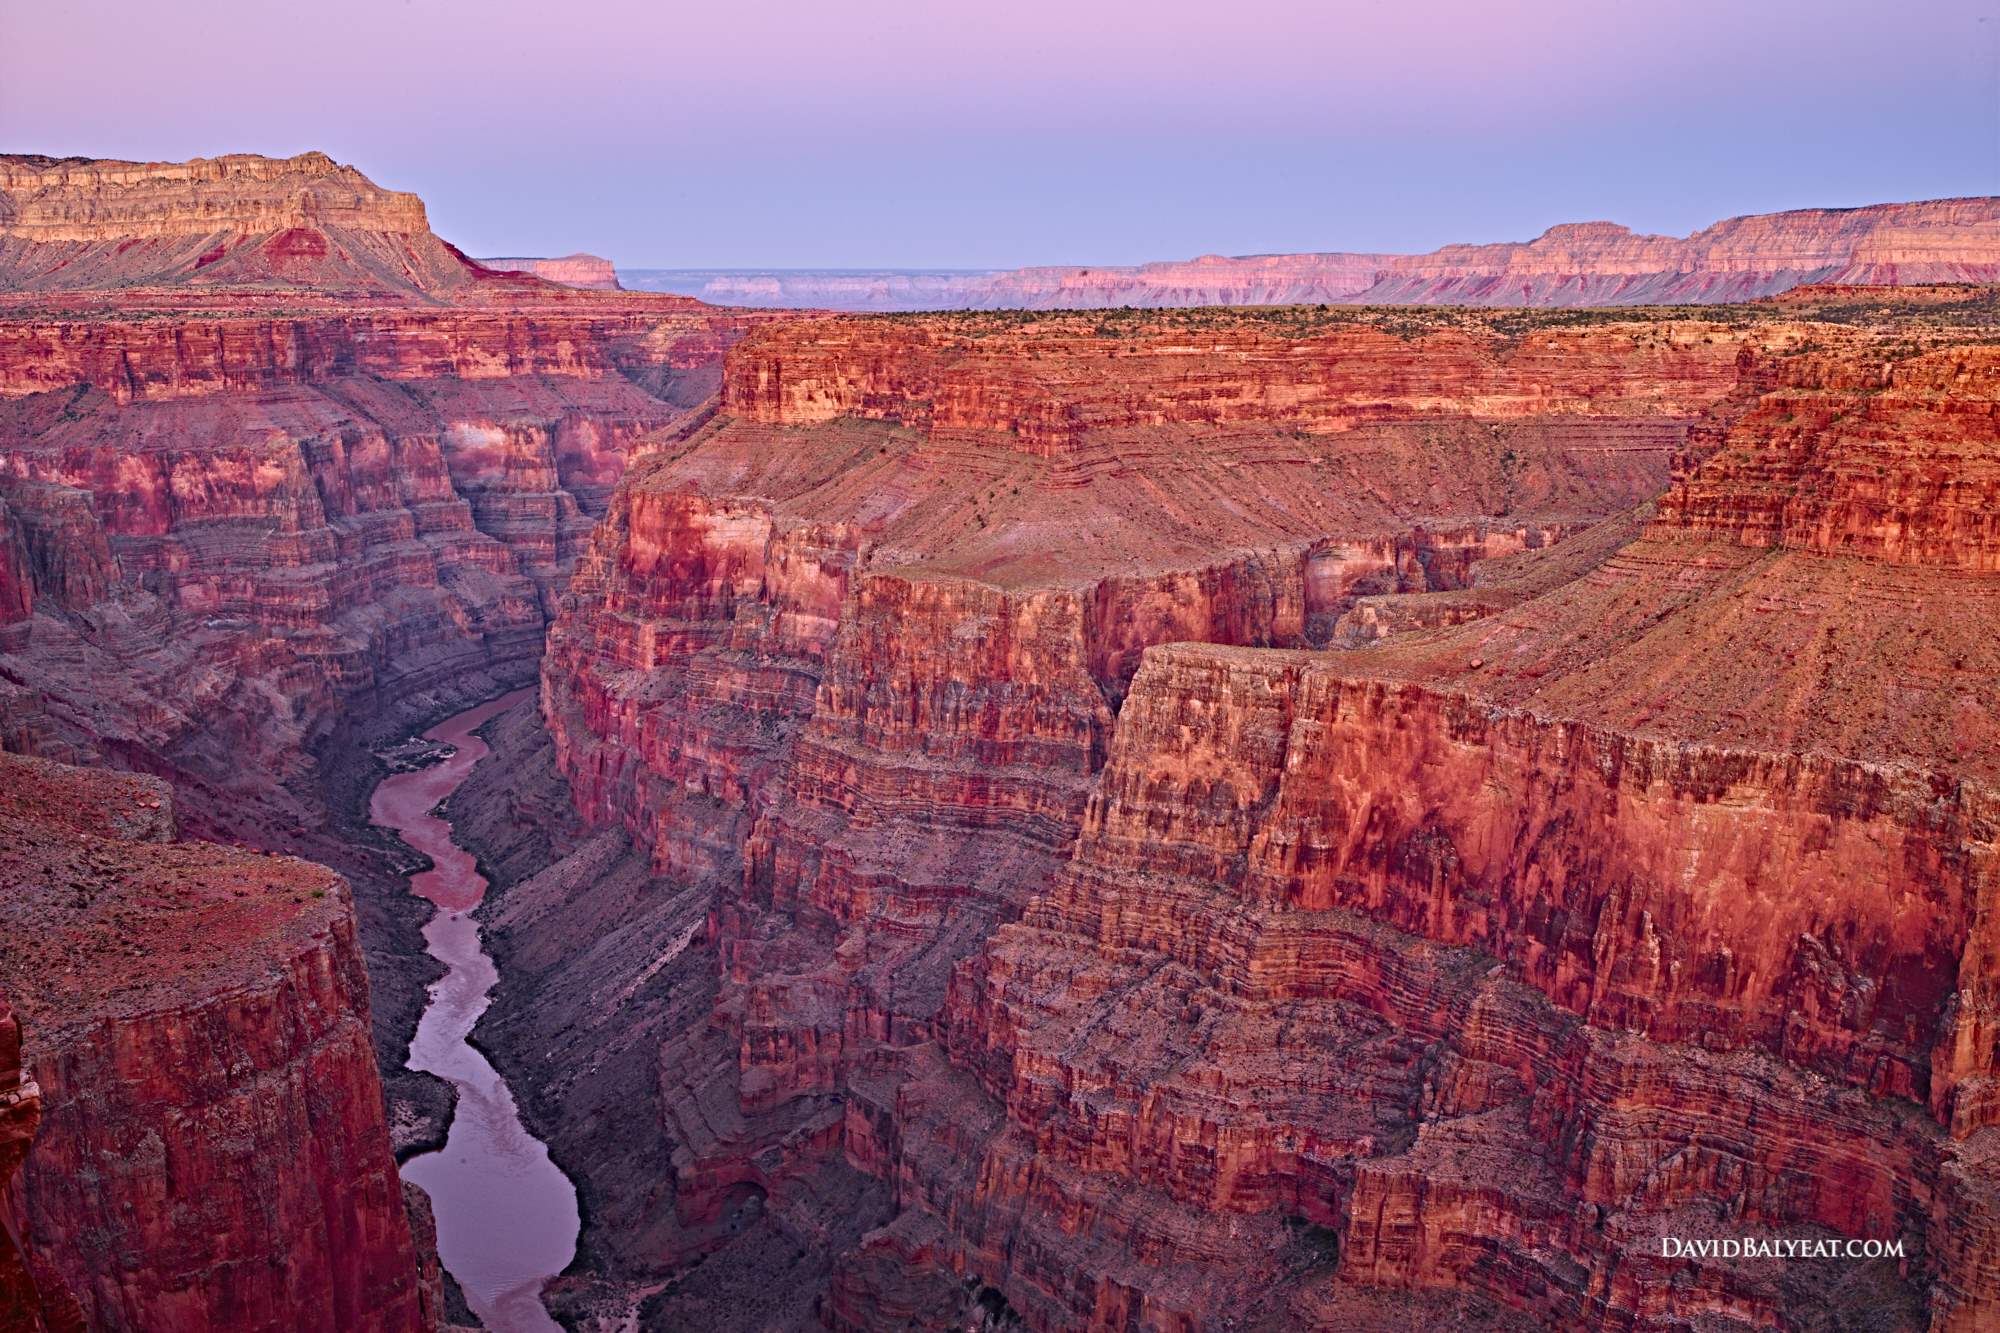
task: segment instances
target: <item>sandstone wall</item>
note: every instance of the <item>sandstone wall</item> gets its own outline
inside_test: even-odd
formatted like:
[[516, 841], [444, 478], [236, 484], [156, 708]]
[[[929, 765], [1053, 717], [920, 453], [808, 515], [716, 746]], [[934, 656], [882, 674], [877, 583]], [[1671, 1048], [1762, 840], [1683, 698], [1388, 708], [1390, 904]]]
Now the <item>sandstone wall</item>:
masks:
[[0, 957], [0, 980], [19, 1001], [43, 1117], [9, 1204], [10, 1230], [25, 1237], [34, 1260], [78, 1297], [90, 1328], [146, 1330], [255, 1329], [425, 1329], [437, 1312], [422, 1300], [417, 1258], [387, 1135], [371, 1040], [367, 987], [346, 886], [323, 866], [172, 840], [170, 789], [154, 780], [4, 756], [5, 891], [0, 907], [9, 946]]

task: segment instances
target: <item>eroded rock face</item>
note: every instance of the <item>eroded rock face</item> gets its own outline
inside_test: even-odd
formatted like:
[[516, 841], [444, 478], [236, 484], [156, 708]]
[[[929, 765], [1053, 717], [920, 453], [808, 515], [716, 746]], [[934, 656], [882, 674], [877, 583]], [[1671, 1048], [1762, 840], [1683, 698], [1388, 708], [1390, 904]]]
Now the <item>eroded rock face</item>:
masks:
[[[415, 314], [240, 320], [197, 313], [140, 320], [115, 316], [0, 321], [0, 378], [16, 396], [0, 404], [0, 603], [14, 643], [4, 675], [55, 709], [65, 755], [113, 754], [210, 783], [233, 772], [249, 783], [298, 773], [308, 744], [344, 700], [375, 709], [477, 672], [506, 684], [531, 674], [546, 615], [638, 439], [702, 401], [732, 328], [707, 316], [631, 310], [597, 315]], [[198, 823], [211, 805], [198, 790], [188, 798]]]
[[[1218, 348], [1159, 331], [1109, 351], [1093, 334], [952, 339], [950, 328], [868, 324], [773, 330], [736, 354], [721, 417], [634, 469], [593, 542], [551, 635], [543, 682], [559, 762], [586, 814], [623, 821], [669, 879], [707, 878], [723, 886], [715, 924], [723, 983], [712, 1025], [670, 1043], [663, 1057], [683, 1240], [652, 1261], [699, 1252], [749, 1189], [776, 1199], [838, 1151], [877, 1174], [888, 1169], [859, 1127], [890, 1115], [902, 1077], [880, 1054], [931, 1035], [951, 967], [1054, 876], [1066, 858], [1108, 747], [1117, 706], [1146, 645], [1181, 638], [1296, 646], [1325, 630], [1360, 593], [1461, 587], [1480, 558], [1541, 545], [1660, 484], [1664, 464], [1756, 378], [1756, 355], [1718, 329], [1687, 336], [1688, 371], [1666, 387], [1631, 381], [1594, 399], [1601, 422], [1519, 410], [1532, 377], [1496, 366], [1496, 345], [1449, 334], [1411, 344], [1371, 328], [1304, 343], [1255, 330]], [[1413, 380], [1492, 377], [1472, 408], [1421, 390], [1399, 404], [1321, 390], [1326, 434], [1297, 433], [1281, 406], [1348, 353], [1404, 357]], [[1586, 377], [1618, 374], [1586, 360], [1596, 336], [1536, 351]], [[1447, 480], [1417, 460], [1447, 440], [1464, 462]], [[1088, 546], [1060, 551], [1041, 539], [1060, 525], [1092, 531]], [[1575, 460], [1584, 429], [1615, 442]], [[1234, 494], [1230, 511], [1176, 497]], [[1248, 347], [1259, 375], [1229, 381]], [[1412, 526], [1410, 514], [1441, 512], [1455, 521]], [[1532, 514], [1498, 517], [1528, 495]]]
[[[1704, 1291], [1660, 1299], [1680, 1270], [1659, 1260], [1659, 1237], [1695, 1228], [1907, 1238], [1933, 1255], [1970, 1220], [1930, 1204], [1925, 1184], [1961, 1151], [1922, 1111], [1931, 1052], [1965, 953], [1983, 950], [1970, 912], [1992, 881], [1987, 809], [1938, 810], [1929, 778], [1899, 784], [1863, 767], [1641, 742], [1406, 684], [1340, 678], [1343, 661], [1187, 647], [1147, 655], [1069, 867], [959, 978], [946, 1046], [994, 1100], [995, 1136], [970, 1176], [943, 1144], [922, 1142], [904, 1158], [918, 1210], [982, 1220], [952, 1267], [997, 1283], [1048, 1327], [1133, 1311], [1149, 1326], [1212, 1320], [1288, 1215], [1338, 1233], [1338, 1279], [1366, 1285], [1481, 1288], [1554, 1322], [1625, 1327], [1700, 1315], [1794, 1321], [1803, 1312], [1752, 1273], [1698, 1273]], [[1133, 1231], [1140, 1246], [1214, 1265], [1205, 1280], [1163, 1290], [1069, 1234], [1081, 1210], [1087, 1235]], [[1164, 1227], [1187, 1213], [1253, 1215], [1266, 1234], [1247, 1240], [1218, 1225], [1191, 1251]], [[1978, 1327], [1991, 1311], [1987, 1293], [1934, 1306], [1948, 1326]], [[963, 1088], [924, 1116], [934, 1136], [983, 1099]], [[1988, 1293], [1988, 1274], [1938, 1263], [1951, 1292]], [[1909, 1291], [1882, 1306], [1920, 1323]], [[1108, 1198], [1096, 1183], [1110, 1176], [1138, 1187]], [[1914, 915], [1937, 924], [1920, 938], [1898, 928]]]
[[[1858, 1307], [1884, 1326], [1977, 1328], [1995, 1313], [1988, 915], [1995, 874], [1991, 598], [1979, 488], [1996, 447], [1986, 353], [1944, 322], [1814, 323], [1777, 310], [1704, 325], [1669, 319], [1503, 330], [1475, 319], [1407, 338], [1376, 326], [1276, 330], [1138, 319], [1106, 336], [1065, 322], [819, 321], [757, 334], [731, 359], [720, 414], [628, 472], [552, 630], [542, 686], [557, 760], [586, 816], [623, 825], [669, 884], [713, 883], [711, 1018], [663, 1041], [658, 1080], [672, 1200], [649, 1194], [647, 1238], [602, 1252], [615, 1276], [677, 1270], [767, 1224], [808, 1237], [842, 1171], [889, 1183], [891, 1209], [858, 1245], [835, 1244], [821, 1317], [844, 1329], [1015, 1317], [1034, 1327], [1399, 1326], [1413, 1308], [1505, 1325], [1768, 1326]], [[1907, 1256], [1810, 1283], [1776, 1266], [1663, 1258], [1662, 1234], [1900, 1240]]]
[[[1870, 531], [1928, 534], [1853, 557], [1849, 540], [1770, 554], [1761, 524], [1723, 545], [1694, 539], [1681, 503], [1594, 573], [1510, 611], [1377, 652], [1316, 656], [1197, 647], [1154, 650], [1134, 683], [1071, 861], [1054, 886], [956, 975], [945, 1048], [976, 1079], [921, 1112], [928, 1142], [904, 1157], [911, 1211], [879, 1243], [889, 1254], [944, 1219], [976, 1219], [928, 1263], [996, 1283], [1035, 1324], [1205, 1321], [1258, 1291], [1239, 1274], [1276, 1240], [1243, 1238], [1277, 1212], [1327, 1229], [1332, 1283], [1479, 1290], [1554, 1323], [1655, 1328], [1699, 1318], [1789, 1326], [1827, 1302], [1898, 1327], [1981, 1328], [1995, 1317], [1990, 1149], [1989, 899], [1996, 889], [1990, 708], [1972, 701], [1999, 667], [1985, 643], [1995, 586], [1977, 567], [1981, 534], [1892, 483]], [[1724, 1234], [1902, 1237], [1921, 1265], [1881, 1265], [1830, 1294], [1753, 1267], [1664, 1261], [1661, 1235]], [[1974, 484], [1999, 442], [1977, 390], [1924, 410], [1863, 385], [1819, 401], [1832, 419], [1885, 400], [1905, 456], [1974, 460], [1928, 473], [1943, 489]], [[1744, 494], [1742, 458], [1783, 454], [1797, 400], [1785, 387], [1743, 419], [1683, 494]], [[1942, 711], [1983, 714], [1970, 731], [1940, 730], [1887, 682], [1883, 643], [1940, 636]], [[1896, 376], [1977, 384], [1985, 351], [1916, 357]], [[1206, 1268], [1184, 1285], [1151, 1284], [1127, 1257], [1167, 1249]], [[1784, 596], [1781, 642], [1744, 642], [1736, 627]], [[996, 1127], [975, 1169], [945, 1126], [983, 1118]], [[1189, 1211], [1245, 1215], [1193, 1245], [1181, 1231]], [[1834, 430], [1817, 437], [1826, 474], [1862, 445]], [[880, 1264], [859, 1266], [845, 1298], [862, 1310]], [[1811, 506], [1807, 534], [1857, 530]], [[1107, 1176], [1143, 1185], [1107, 1195]]]
[[174, 839], [171, 789], [157, 780], [0, 755], [0, 914], [8, 944], [0, 954], [0, 977], [25, 1025], [27, 1081], [5, 1094], [18, 1112], [23, 1092], [39, 1088], [41, 1123], [6, 1199], [10, 1235], [23, 1237], [32, 1261], [77, 1298], [91, 1329], [429, 1329], [434, 1325], [388, 1140], [370, 1034], [368, 995], [346, 885], [323, 866]]

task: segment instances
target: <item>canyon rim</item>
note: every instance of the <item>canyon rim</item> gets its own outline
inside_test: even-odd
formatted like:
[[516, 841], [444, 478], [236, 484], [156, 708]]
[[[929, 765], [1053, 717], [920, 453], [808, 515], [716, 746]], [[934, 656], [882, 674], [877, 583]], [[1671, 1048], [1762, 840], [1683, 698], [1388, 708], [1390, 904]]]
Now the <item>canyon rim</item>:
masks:
[[[1500, 187], [1467, 195], [1455, 240], [1382, 194], [1329, 221], [1326, 249], [1292, 245], [1281, 189], [1253, 209], [1191, 130], [1170, 145], [1196, 185], [1176, 188], [1188, 219], [1272, 225], [1274, 252], [1147, 262], [1185, 232], [1134, 204], [1122, 263], [1085, 262], [1105, 234], [1059, 192], [1126, 168], [1038, 138], [1033, 101], [1003, 79], [1100, 57], [1084, 82], [1128, 92], [1203, 44], [1131, 23], [1098, 31], [1089, 6], [1028, 34], [1023, 16], [846, 26], [507, 5], [474, 25], [435, 6], [366, 15], [319, 38], [355, 91], [393, 77], [411, 102], [376, 107], [298, 79], [296, 107], [247, 71], [241, 101], [163, 96], [158, 113], [207, 154], [0, 153], [0, 1333], [1977, 1333], [2000, 1328], [2000, 196], [1911, 146], [1901, 174], [1859, 149], [1829, 160], [1865, 184], [1937, 179], [1942, 188], [1754, 193], [1699, 111], [1632, 57], [1660, 143], [1689, 144], [1722, 183], [1628, 228], [1590, 210], [1514, 228]], [[994, 180], [1093, 237], [1056, 263], [836, 248], [956, 189], [968, 238]], [[546, 57], [606, 142], [501, 118], [529, 84], [494, 52]], [[235, 151], [307, 110], [391, 164], [302, 151]], [[1538, 59], [1481, 16], [1410, 87], [1480, 79], [1475, 36], [1518, 62]], [[620, 195], [641, 142], [685, 153], [669, 207]], [[918, 105], [968, 135], [958, 159], [896, 153]], [[174, 61], [125, 62], [155, 19], [133, 7], [104, 60], [146, 90]], [[1259, 43], [1275, 105], [1297, 93], [1298, 42]], [[1820, 160], [1798, 122], [1772, 115], [1768, 159]], [[1190, 80], [1190, 116], [1268, 106]], [[402, 165], [458, 125], [435, 189]], [[615, 80], [648, 50], [685, 53], [661, 79]], [[209, 67], [257, 23], [205, 29]], [[1884, 86], [1904, 87], [1893, 35], [1879, 37]], [[1583, 119], [1584, 92], [1558, 87], [1556, 122]], [[726, 214], [742, 248], [699, 245]]]

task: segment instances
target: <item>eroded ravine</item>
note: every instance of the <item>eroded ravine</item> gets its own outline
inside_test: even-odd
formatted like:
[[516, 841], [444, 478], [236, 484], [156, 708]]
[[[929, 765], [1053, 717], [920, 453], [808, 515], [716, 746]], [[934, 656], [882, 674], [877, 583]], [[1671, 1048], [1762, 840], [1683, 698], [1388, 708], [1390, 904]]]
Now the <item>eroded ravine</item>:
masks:
[[443, 762], [385, 778], [372, 795], [369, 818], [430, 859], [432, 867], [410, 878], [411, 891], [434, 904], [438, 912], [423, 932], [430, 952], [448, 971], [433, 987], [408, 1055], [408, 1067], [443, 1077], [457, 1088], [459, 1099], [444, 1148], [407, 1161], [402, 1173], [430, 1193], [436, 1214], [440, 1258], [463, 1289], [470, 1306], [495, 1333], [541, 1333], [558, 1328], [539, 1301], [542, 1284], [565, 1267], [574, 1255], [580, 1221], [574, 1184], [551, 1162], [546, 1146], [524, 1128], [508, 1085], [466, 1038], [487, 1006], [498, 975], [472, 914], [488, 886], [473, 857], [454, 841], [452, 824], [432, 812], [464, 782], [489, 748], [475, 733], [483, 724], [532, 693], [522, 689], [459, 713], [425, 732], [424, 739], [452, 747]]

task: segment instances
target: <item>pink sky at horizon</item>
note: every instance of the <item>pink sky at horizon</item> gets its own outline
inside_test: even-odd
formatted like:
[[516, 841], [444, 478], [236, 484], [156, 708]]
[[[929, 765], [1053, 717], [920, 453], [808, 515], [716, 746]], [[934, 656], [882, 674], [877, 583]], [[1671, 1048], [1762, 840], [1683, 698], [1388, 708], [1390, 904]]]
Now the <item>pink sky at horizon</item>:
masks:
[[75, 0], [0, 11], [0, 150], [147, 158], [320, 149], [428, 202], [437, 230], [474, 253], [599, 252], [629, 267], [989, 267], [1297, 250], [1424, 250], [1446, 242], [1526, 239], [1555, 222], [1602, 218], [1677, 235], [1734, 214], [2000, 191], [2000, 0], [1932, 0], [1891, 9], [1852, 0], [1638, 6], [1580, 0], [1509, 4], [1419, 0], [1313, 5], [1247, 0], [1228, 5], [1033, 0], [976, 8], [906, 0], [751, 0], [728, 6], [580, 0], [558, 7], [513, 0], [371, 0], [314, 10], [238, 0]]

